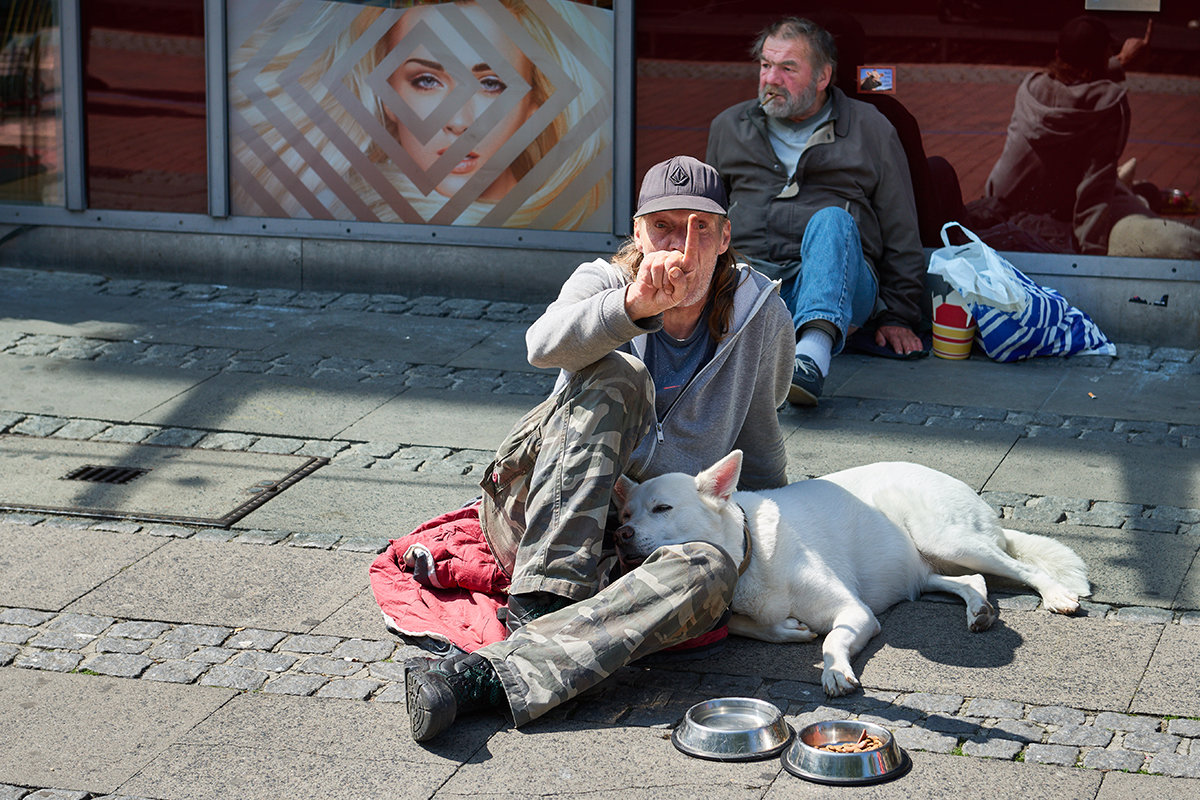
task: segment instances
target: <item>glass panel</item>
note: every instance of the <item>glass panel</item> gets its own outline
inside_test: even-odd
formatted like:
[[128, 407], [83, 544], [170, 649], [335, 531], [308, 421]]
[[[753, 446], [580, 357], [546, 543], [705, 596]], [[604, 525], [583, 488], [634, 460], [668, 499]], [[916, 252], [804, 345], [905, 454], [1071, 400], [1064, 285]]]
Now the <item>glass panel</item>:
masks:
[[[638, 0], [636, 24], [637, 82], [636, 165], [639, 175], [652, 164], [680, 152], [704, 158], [709, 124], [723, 109], [756, 96], [758, 71], [749, 58], [749, 49], [760, 29], [790, 13], [807, 16], [839, 32], [839, 85], [885, 112], [902, 132], [923, 212], [922, 239], [927, 246], [940, 246], [939, 223], [952, 215], [1002, 249], [1197, 258], [1200, 240], [1200, 8], [1183, 0], [1092, 3], [1098, 7], [1152, 8], [1159, 11], [1093, 11], [1110, 32], [1114, 54], [1129, 39], [1143, 38], [1152, 19], [1149, 46], [1130, 64], [1126, 78], [1088, 89], [1092, 79], [1075, 75], [1074, 89], [1058, 80], [1059, 108], [1025, 111], [1019, 133], [1008, 133], [1022, 83], [1032, 72], [1044, 72], [1055, 56], [1061, 27], [1084, 12], [1083, 0], [924, 0], [849, 0], [835, 5], [846, 13], [829, 12], [832, 3], [766, 0], [715, 0], [701, 4], [677, 0]], [[1108, 103], [1066, 148], [1046, 156], [1049, 140], [1037, 138], [1037, 124], [1055, 125], [1055, 115], [1072, 115], [1072, 103]], [[952, 212], [939, 211], [938, 185], [954, 188], [954, 176], [940, 180], [939, 164], [952, 166], [965, 208], [951, 201]], [[860, 67], [890, 82], [879, 91], [861, 91]], [[1022, 168], [1030, 173], [1009, 192], [1001, 188]], [[1007, 144], [1015, 168], [998, 164]]]
[[88, 206], [93, 208], [138, 210], [178, 213], [207, 213], [207, 166], [203, 0], [85, 0], [81, 1], [83, 54]]
[[0, 22], [3, 26], [0, 48], [0, 202], [28, 204], [60, 205], [65, 201], [63, 193], [60, 88], [57, 5], [53, 0], [0, 0]]
[[611, 9], [562, 0], [485, 0], [431, 4], [330, 2], [326, 0], [285, 0], [229, 5], [231, 180], [233, 213], [253, 216], [610, 231], [612, 226], [613, 24]]

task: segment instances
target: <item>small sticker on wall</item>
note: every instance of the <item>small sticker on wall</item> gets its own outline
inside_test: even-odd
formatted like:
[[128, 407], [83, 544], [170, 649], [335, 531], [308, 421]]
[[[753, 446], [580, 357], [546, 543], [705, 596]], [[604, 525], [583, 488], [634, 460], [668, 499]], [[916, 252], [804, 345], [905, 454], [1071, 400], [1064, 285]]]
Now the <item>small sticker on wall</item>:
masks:
[[895, 83], [896, 79], [894, 66], [858, 66], [857, 71], [857, 87], [859, 93], [868, 93], [891, 94], [895, 92]]

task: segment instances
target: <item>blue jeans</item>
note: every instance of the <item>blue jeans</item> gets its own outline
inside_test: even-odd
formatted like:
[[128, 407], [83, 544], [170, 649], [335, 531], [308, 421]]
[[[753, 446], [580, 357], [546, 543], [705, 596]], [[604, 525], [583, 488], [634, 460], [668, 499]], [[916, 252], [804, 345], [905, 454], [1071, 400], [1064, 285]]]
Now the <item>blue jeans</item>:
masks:
[[752, 266], [771, 277], [794, 273], [794, 277], [785, 278], [781, 287], [781, 295], [792, 314], [796, 331], [814, 320], [825, 320], [834, 325], [841, 334], [832, 351], [836, 355], [843, 347], [849, 326], [861, 327], [874, 312], [878, 288], [877, 279], [864, 259], [857, 225], [849, 213], [838, 207], [827, 207], [814, 214], [806, 226], [801, 245], [801, 261], [778, 265], [756, 259], [748, 259]]

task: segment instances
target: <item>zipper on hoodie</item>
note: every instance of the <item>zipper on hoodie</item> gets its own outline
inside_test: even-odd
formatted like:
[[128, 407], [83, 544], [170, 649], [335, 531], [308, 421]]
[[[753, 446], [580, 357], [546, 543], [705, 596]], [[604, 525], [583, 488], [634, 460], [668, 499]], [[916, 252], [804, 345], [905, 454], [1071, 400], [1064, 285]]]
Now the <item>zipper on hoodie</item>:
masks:
[[[661, 421], [656, 420], [656, 438], [658, 443], [662, 443], [666, 440], [663, 431], [664, 424], [669, 418], [674, 408], [700, 379], [707, 372], [711, 371], [718, 355], [733, 347], [734, 342], [743, 334], [744, 325], [735, 330], [722, 343], [711, 359], [687, 382], [665, 413]], [[760, 292], [756, 298], [755, 305], [750, 316], [752, 318], [761, 306], [763, 294], [769, 294], [770, 289]]]
[[[730, 337], [724, 341], [718, 349], [718, 353], [714, 353], [714, 358], [704, 365], [683, 388], [675, 400], [667, 410], [662, 420], [655, 420], [655, 445], [646, 458], [647, 464], [654, 459], [658, 443], [665, 443], [664, 424], [670, 416], [674, 408], [702, 374], [709, 370], [716, 359], [716, 355], [728, 347], [732, 347], [732, 342], [741, 336], [744, 329], [743, 325], [733, 332]], [[747, 319], [752, 318], [758, 311], [765, 299], [771, 292], [771, 285], [765, 289], [761, 290], [755, 299], [751, 313]], [[779, 281], [772, 281], [773, 285], [777, 286]]]

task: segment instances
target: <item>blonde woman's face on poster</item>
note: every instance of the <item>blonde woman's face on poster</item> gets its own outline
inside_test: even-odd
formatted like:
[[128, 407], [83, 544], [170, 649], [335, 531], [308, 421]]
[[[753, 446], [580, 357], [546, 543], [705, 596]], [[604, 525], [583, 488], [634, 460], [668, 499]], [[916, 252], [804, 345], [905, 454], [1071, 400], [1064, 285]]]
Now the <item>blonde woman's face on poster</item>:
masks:
[[[524, 96], [489, 132], [473, 131], [473, 136], [483, 136], [435, 188], [437, 192], [447, 197], [452, 196], [490, 161], [496, 152], [536, 109], [527, 86], [508, 87], [486, 56], [466, 46], [455, 48], [454, 57], [470, 69], [475, 92], [465, 104], [449, 113], [436, 107], [455, 89], [462, 77], [461, 68], [441, 63], [422, 45], [418, 45], [389, 79], [390, 84], [416, 116], [426, 120], [433, 114], [445, 115], [443, 122], [431, 140], [423, 142], [394, 117], [400, 143], [422, 170], [428, 171], [453, 143], [469, 129], [486, 109], [506, 92], [521, 92]], [[489, 15], [475, 4], [455, 6], [469, 17], [474, 25], [531, 86], [534, 75], [534, 66], [506, 35]], [[393, 48], [421, 22], [443, 14], [438, 6], [418, 6], [405, 12], [387, 35], [388, 47]], [[511, 170], [507, 166], [478, 198], [486, 202], [495, 202], [504, 196], [517, 182]]]

